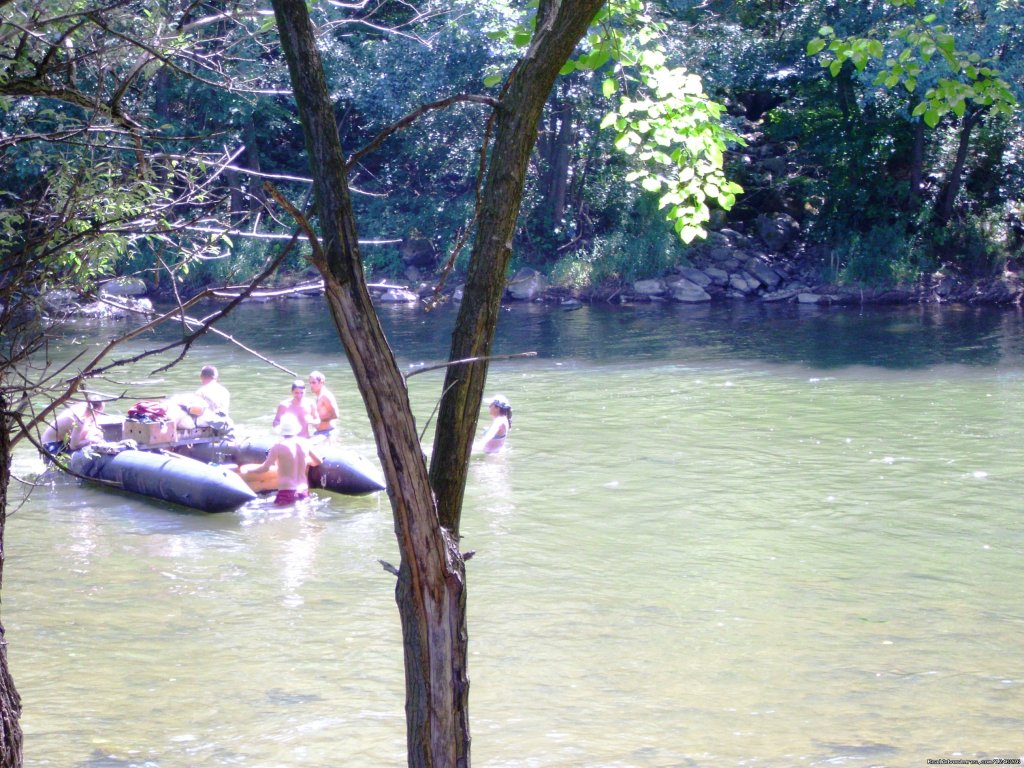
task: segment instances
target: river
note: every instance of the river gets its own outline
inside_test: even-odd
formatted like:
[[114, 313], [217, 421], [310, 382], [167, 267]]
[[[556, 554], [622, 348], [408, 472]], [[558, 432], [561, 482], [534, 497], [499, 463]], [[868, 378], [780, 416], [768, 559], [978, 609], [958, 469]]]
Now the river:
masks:
[[[505, 393], [515, 408], [507, 452], [473, 460], [463, 521], [463, 549], [477, 552], [468, 565], [473, 761], [489, 768], [731, 766], [916, 766], [942, 758], [1017, 758], [1024, 752], [1024, 539], [1020, 498], [1024, 425], [1024, 316], [1020, 311], [960, 308], [831, 309], [726, 303], [709, 307], [588, 307], [567, 311], [518, 305], [503, 310], [495, 354], [537, 351], [538, 357], [495, 362], [487, 391]], [[403, 672], [393, 578], [378, 562], [398, 559], [387, 498], [320, 495], [299, 508], [276, 509], [263, 499], [233, 513], [205, 515], [62, 481], [36, 489], [9, 519], [3, 608], [11, 666], [25, 705], [26, 765], [66, 768], [320, 767], [405, 764]], [[373, 457], [370, 429], [340, 347], [317, 299], [245, 307], [225, 330], [303, 376], [319, 367], [342, 403], [343, 442]], [[203, 362], [218, 364], [241, 429], [265, 433], [291, 379], [223, 341], [210, 339], [180, 367], [151, 377], [147, 368], [118, 378], [150, 379], [132, 389], [139, 397], [195, 389]], [[384, 307], [381, 313], [400, 364], [407, 367], [444, 359], [452, 314]], [[429, 372], [410, 378], [412, 401], [421, 427], [432, 415], [443, 373]], [[14, 471], [26, 477], [38, 468], [35, 455], [21, 450]], [[93, 345], [112, 330], [102, 325], [83, 329]]]

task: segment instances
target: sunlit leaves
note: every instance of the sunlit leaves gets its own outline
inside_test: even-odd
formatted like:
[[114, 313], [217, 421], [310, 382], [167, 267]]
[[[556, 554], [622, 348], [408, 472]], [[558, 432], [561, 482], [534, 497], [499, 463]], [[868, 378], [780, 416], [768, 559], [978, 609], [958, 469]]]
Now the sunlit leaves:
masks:
[[[985, 61], [979, 53], [957, 49], [956, 38], [945, 25], [939, 24], [937, 15], [930, 13], [905, 19], [904, 23], [888, 25], [874, 35], [838, 37], [832, 27], [822, 27], [815, 38], [808, 42], [806, 51], [809, 56], [816, 56], [833, 77], [837, 77], [847, 61], [860, 73], [872, 62], [878, 69], [873, 81], [874, 86], [892, 90], [900, 87], [917, 100], [911, 113], [933, 128], [949, 113], [963, 118], [970, 104], [995, 112], [1010, 114], [1018, 108], [1017, 100], [993, 63]], [[916, 6], [911, 0], [888, 0], [888, 4], [895, 8]], [[919, 94], [919, 87], [926, 76], [935, 84]]]
[[632, 14], [632, 27], [605, 29], [605, 36], [590, 43], [615, 52], [615, 70], [602, 80], [602, 92], [606, 97], [619, 96], [617, 108], [606, 115], [601, 124], [602, 128], [613, 128], [617, 136], [613, 146], [634, 160], [635, 167], [626, 178], [648, 192], [660, 195], [658, 204], [685, 243], [706, 234], [702, 226], [710, 217], [710, 202], [727, 211], [733, 204], [742, 187], [725, 179], [723, 169], [724, 153], [729, 143], [743, 143], [740, 138], [720, 123], [724, 108], [706, 96], [700, 77], [681, 68], [669, 66], [665, 55], [658, 45], [658, 27], [648, 20], [639, 22], [636, 16], [644, 7], [636, 1], [623, 8], [615, 3], [609, 4], [610, 13]]
[[[596, 72], [602, 97], [618, 101], [617, 106], [602, 119], [600, 128], [615, 130], [614, 147], [632, 160], [634, 168], [625, 178], [651, 194], [659, 194], [659, 204], [684, 242], [706, 234], [702, 225], [710, 218], [710, 203], [727, 210], [733, 205], [742, 187], [726, 179], [723, 172], [724, 153], [729, 143], [742, 144], [742, 139], [720, 123], [725, 109], [705, 94], [701, 78], [685, 69], [670, 66], [660, 42], [665, 32], [665, 25], [654, 20], [643, 0], [611, 0], [599, 13], [577, 56], [565, 64], [560, 73]], [[522, 46], [529, 42], [533, 21], [532, 17], [508, 33], [513, 42]], [[498, 75], [484, 79], [489, 86], [501, 81]]]

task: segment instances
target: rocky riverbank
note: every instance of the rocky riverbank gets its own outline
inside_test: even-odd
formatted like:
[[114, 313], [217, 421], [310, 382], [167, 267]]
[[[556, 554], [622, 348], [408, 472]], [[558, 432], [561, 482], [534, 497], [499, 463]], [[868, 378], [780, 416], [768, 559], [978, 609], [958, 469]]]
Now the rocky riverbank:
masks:
[[[687, 262], [678, 264], [664, 274], [634, 281], [584, 287], [552, 285], [546, 276], [534, 269], [522, 268], [508, 281], [504, 300], [511, 302], [538, 302], [562, 305], [582, 303], [699, 303], [721, 301], [752, 301], [814, 305], [958, 304], [1019, 306], [1024, 298], [1024, 278], [1012, 270], [993, 277], [973, 280], [942, 272], [926, 275], [911, 285], [867, 287], [822, 283], [818, 276], [821, 259], [801, 242], [799, 224], [787, 214], [763, 215], [742, 230], [727, 228], [711, 231], [703, 242], [687, 250]], [[69, 292], [56, 291], [45, 297], [49, 314], [110, 317], [128, 313], [105, 299], [143, 311], [153, 310], [146, 284], [137, 278], [117, 278], [102, 285], [100, 301], [88, 302]], [[375, 300], [381, 303], [417, 303], [433, 296], [437, 277], [410, 266], [406, 274], [407, 282], [385, 281], [369, 285]], [[321, 282], [314, 280], [275, 290], [255, 292], [252, 300], [273, 300], [322, 292]], [[459, 302], [463, 291], [455, 275], [448, 278], [450, 298]]]
[[584, 302], [600, 301], [618, 303], [651, 302], [697, 303], [727, 300], [797, 303], [815, 305], [954, 303], [1004, 305], [1019, 305], [1024, 297], [1024, 281], [1018, 273], [1007, 271], [995, 277], [973, 280], [941, 272], [923, 276], [918, 282], [908, 285], [865, 287], [822, 283], [808, 248], [799, 239], [799, 224], [787, 214], [760, 217], [744, 232], [728, 228], [711, 231], [704, 242], [688, 251], [689, 263], [677, 265], [665, 274], [629, 283], [580, 289], [551, 286], [542, 274], [525, 268], [510, 279], [505, 296], [511, 301]]

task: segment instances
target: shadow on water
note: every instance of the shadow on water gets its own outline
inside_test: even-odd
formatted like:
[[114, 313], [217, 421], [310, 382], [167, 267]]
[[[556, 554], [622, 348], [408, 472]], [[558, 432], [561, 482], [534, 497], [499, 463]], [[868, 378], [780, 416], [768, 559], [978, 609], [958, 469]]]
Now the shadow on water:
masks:
[[[862, 365], [906, 370], [944, 364], [993, 365], [1008, 356], [1020, 357], [1021, 316], [1018, 312], [986, 308], [903, 307], [862, 309], [845, 307], [828, 308], [742, 303], [690, 306], [587, 307], [570, 313], [529, 306], [508, 309], [519, 315], [517, 344], [531, 345], [543, 354], [600, 362], [639, 361], [710, 361], [744, 359], [753, 362], [800, 364], [820, 370]], [[498, 343], [508, 342], [499, 326]], [[520, 322], [525, 314], [530, 322]]]
[[[626, 362], [705, 362], [725, 359], [800, 365], [823, 370], [860, 366], [904, 371], [942, 365], [989, 366], [1003, 362], [1017, 366], [1024, 357], [1024, 315], [1019, 308], [924, 305], [898, 306], [816, 306], [735, 301], [696, 305], [674, 304], [586, 305], [568, 310], [543, 304], [508, 304], [503, 306], [494, 348], [495, 355], [535, 350], [539, 356], [595, 364]], [[322, 297], [243, 305], [219, 328], [257, 349], [292, 350], [297, 354], [340, 355], [341, 346]], [[416, 305], [379, 305], [378, 312], [389, 341], [403, 368], [446, 358], [458, 307], [450, 303], [428, 313]], [[170, 325], [154, 333], [156, 338], [169, 340], [178, 330]], [[229, 342], [211, 337], [207, 340], [213, 348]], [[96, 334], [95, 324], [72, 330]]]
[[[1024, 357], [1024, 315], [1017, 309], [953, 306], [825, 307], [747, 302], [729, 302], [702, 305], [646, 304], [628, 306], [588, 305], [569, 311], [548, 305], [510, 304], [503, 307], [494, 346], [495, 355], [535, 350], [540, 358], [556, 358], [577, 363], [668, 362], [709, 362], [728, 360], [802, 365], [819, 369], [865, 366], [901, 370], [943, 365], [989, 366], [1000, 362], [1018, 364]], [[321, 298], [308, 298], [267, 304], [241, 306], [223, 329], [243, 341], [265, 349], [290, 349], [297, 353], [338, 354], [342, 350]], [[403, 367], [446, 359], [457, 308], [449, 304], [429, 313], [416, 306], [386, 305], [378, 308], [388, 338]]]

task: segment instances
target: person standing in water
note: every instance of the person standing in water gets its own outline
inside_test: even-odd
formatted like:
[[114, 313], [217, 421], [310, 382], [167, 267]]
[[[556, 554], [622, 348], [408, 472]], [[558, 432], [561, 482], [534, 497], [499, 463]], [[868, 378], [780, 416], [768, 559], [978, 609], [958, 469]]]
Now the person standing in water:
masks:
[[300, 379], [295, 379], [291, 387], [291, 397], [282, 401], [278, 406], [272, 425], [275, 429], [280, 425], [285, 414], [293, 414], [299, 425], [299, 437], [308, 438], [312, 433], [312, 429], [318, 422], [318, 417], [314, 403], [305, 397], [305, 383]]
[[276, 466], [278, 473], [278, 490], [273, 504], [279, 506], [288, 505], [309, 496], [309, 489], [307, 472], [309, 465], [321, 461], [300, 435], [300, 425], [294, 414], [288, 412], [282, 415], [278, 430], [282, 438], [271, 447], [263, 464], [251, 470], [252, 473], [263, 473]]
[[488, 406], [489, 413], [493, 421], [484, 434], [474, 442], [474, 452], [482, 452], [488, 454], [498, 453], [503, 449], [511, 426], [512, 407], [506, 396], [498, 394], [493, 397]]
[[86, 446], [103, 440], [103, 432], [98, 422], [98, 415], [104, 414], [104, 402], [97, 397], [89, 396], [86, 402], [72, 405], [61, 411], [56, 418], [54, 424], [47, 427], [40, 440], [49, 454], [56, 455], [67, 450], [74, 451]]
[[314, 438], [320, 438], [326, 442], [330, 442], [339, 417], [339, 411], [337, 401], [334, 395], [325, 385], [326, 379], [325, 375], [319, 371], [312, 371], [308, 378], [309, 384], [315, 398], [314, 403], [318, 419], [313, 434]]

